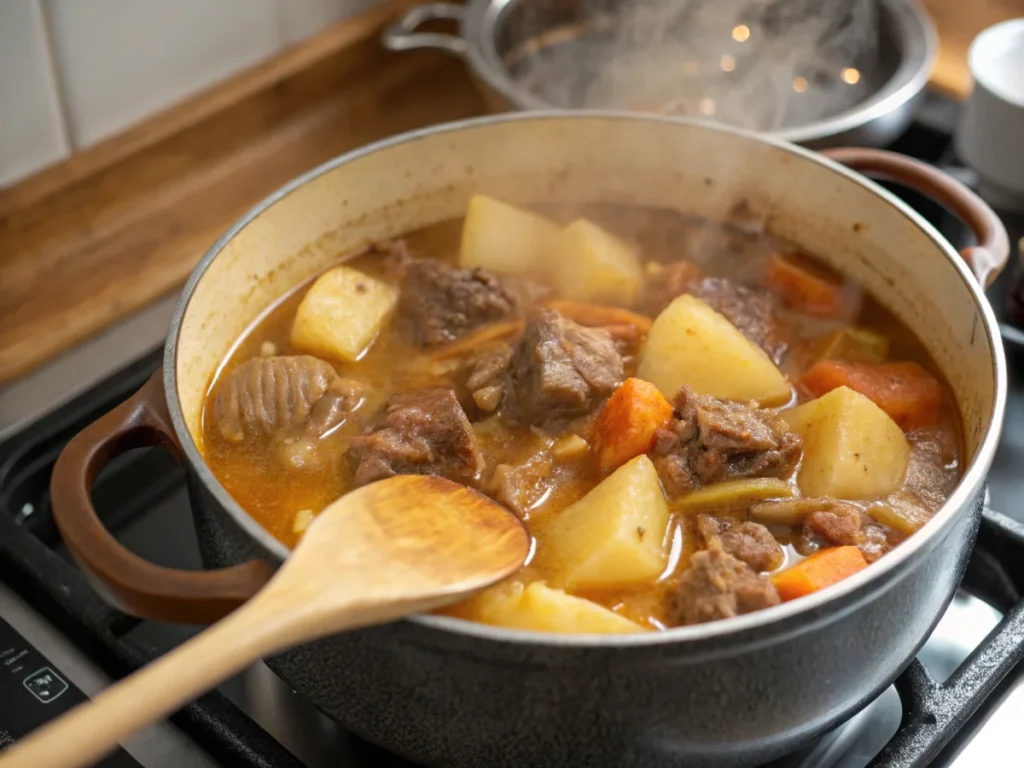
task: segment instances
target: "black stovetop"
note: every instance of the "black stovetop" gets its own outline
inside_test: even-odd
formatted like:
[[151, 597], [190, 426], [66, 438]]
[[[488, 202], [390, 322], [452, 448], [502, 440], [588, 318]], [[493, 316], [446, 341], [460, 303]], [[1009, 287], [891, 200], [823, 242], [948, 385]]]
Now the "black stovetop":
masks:
[[[1000, 686], [1024, 653], [1024, 504], [1020, 501], [1023, 480], [1017, 468], [1024, 465], [1024, 336], [1014, 329], [1011, 295], [1023, 272], [1016, 258], [989, 292], [1004, 329], [1011, 386], [1004, 435], [990, 478], [991, 506], [1007, 515], [987, 510], [965, 581], [965, 591], [981, 598], [1005, 615], [994, 631], [948, 679], [938, 684], [921, 661], [916, 659], [895, 684], [903, 707], [903, 725], [870, 765], [903, 768], [946, 764], [1000, 694]], [[94, 593], [65, 550], [50, 514], [48, 487], [52, 465], [68, 438], [137, 389], [162, 362], [157, 350], [0, 445], [0, 577], [113, 677], [122, 676], [176, 645], [196, 630], [136, 620], [113, 609]], [[108, 528], [135, 553], [163, 566], [200, 568], [182, 469], [164, 452], [147, 448], [118, 458], [102, 475], [93, 492], [96, 508]], [[172, 719], [222, 765], [232, 768], [299, 768], [303, 763], [238, 708], [224, 692], [208, 693]], [[72, 704], [82, 697], [39, 655], [0, 621], [0, 748], [64, 706], [39, 708], [40, 702]], [[893, 148], [940, 165], [956, 165], [949, 149], [949, 104], [937, 99], [927, 102], [917, 122]], [[411, 765], [351, 736], [332, 737], [333, 763], [338, 766]], [[925, 215], [957, 248], [969, 244], [965, 227], [932, 203], [906, 190], [891, 187]], [[1016, 238], [1024, 234], [1024, 220], [1006, 220]], [[135, 765], [127, 755], [113, 757], [112, 768]], [[777, 766], [807, 765], [794, 758], [779, 762]], [[4, 666], [18, 673], [3, 675]]]

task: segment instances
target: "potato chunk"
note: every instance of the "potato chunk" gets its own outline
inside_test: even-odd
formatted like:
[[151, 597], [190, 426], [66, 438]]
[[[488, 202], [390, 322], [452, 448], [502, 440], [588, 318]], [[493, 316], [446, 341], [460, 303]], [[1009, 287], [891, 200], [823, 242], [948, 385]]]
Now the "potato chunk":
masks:
[[326, 358], [353, 361], [359, 359], [377, 336], [387, 315], [391, 312], [397, 301], [397, 290], [348, 266], [339, 266], [326, 271], [312, 285], [298, 307], [291, 331], [291, 343], [299, 350]]
[[549, 258], [552, 242], [560, 230], [556, 224], [544, 217], [483, 195], [474, 195], [469, 202], [463, 225], [460, 254], [460, 265], [467, 268], [480, 267], [507, 275], [544, 274], [549, 271]]
[[644, 627], [596, 603], [547, 586], [540, 582], [533, 582], [525, 586], [521, 584], [502, 585], [482, 593], [471, 608], [470, 615], [485, 623], [511, 628], [544, 632], [569, 633], [629, 633], [646, 631]]
[[756, 401], [761, 405], [776, 405], [788, 401], [791, 395], [790, 385], [785, 377], [763, 351], [741, 334], [739, 330], [723, 316], [695, 297], [686, 294], [674, 300], [653, 322], [638, 368], [637, 377], [653, 382], [670, 401], [683, 385], [689, 386], [696, 393], [739, 402]]
[[908, 465], [910, 447], [901, 429], [891, 418], [867, 397], [844, 386], [833, 390], [819, 399], [782, 413], [792, 429], [804, 439], [804, 457], [798, 476], [798, 485], [805, 496], [827, 496], [843, 499], [863, 500], [879, 498], [899, 490], [904, 481]]
[[561, 512], [538, 534], [538, 565], [546, 571], [553, 585], [569, 590], [609, 588], [647, 582], [657, 577], [665, 569], [667, 557], [665, 542], [669, 512], [654, 465], [645, 454], [623, 465], [574, 504]]
[[636, 304], [643, 279], [643, 271], [638, 257], [632, 248], [618, 238], [585, 219], [580, 219], [567, 226], [555, 239], [551, 258], [558, 290], [564, 297], [573, 300], [629, 306]]

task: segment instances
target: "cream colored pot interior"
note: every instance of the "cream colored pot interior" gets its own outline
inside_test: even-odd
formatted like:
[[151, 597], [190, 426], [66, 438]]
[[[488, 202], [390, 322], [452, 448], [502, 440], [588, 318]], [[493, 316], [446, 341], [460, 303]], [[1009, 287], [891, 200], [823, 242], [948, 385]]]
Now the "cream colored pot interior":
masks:
[[872, 189], [801, 150], [738, 133], [697, 124], [631, 117], [526, 115], [498, 122], [477, 122], [438, 132], [423, 132], [343, 161], [287, 191], [245, 224], [225, 242], [196, 285], [180, 326], [176, 372], [181, 408], [190, 433], [201, 449], [201, 407], [212, 376], [235, 340], [269, 303], [354, 248], [462, 214], [470, 194], [481, 191], [522, 205], [538, 202], [622, 203], [661, 206], [721, 220], [740, 198], [767, 222], [770, 231], [791, 240], [862, 283], [922, 338], [950, 381], [965, 420], [968, 449], [972, 456], [987, 429], [994, 398], [994, 362], [981, 311], [967, 283], [968, 275], [942, 252], [954, 252], [931, 237], [929, 228]]

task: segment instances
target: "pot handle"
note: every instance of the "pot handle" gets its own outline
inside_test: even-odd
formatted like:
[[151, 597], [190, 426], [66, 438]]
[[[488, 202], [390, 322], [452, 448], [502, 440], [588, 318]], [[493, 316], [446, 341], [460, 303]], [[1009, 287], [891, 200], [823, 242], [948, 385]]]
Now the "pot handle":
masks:
[[417, 33], [416, 29], [425, 23], [438, 20], [453, 20], [462, 23], [466, 9], [461, 5], [442, 2], [436, 2], [413, 7], [397, 21], [387, 28], [383, 34], [382, 43], [388, 50], [401, 51], [425, 48], [436, 48], [458, 56], [463, 56], [468, 48], [466, 40], [462, 36], [440, 33]]
[[978, 195], [950, 176], [927, 164], [903, 155], [882, 150], [852, 147], [823, 150], [823, 155], [861, 173], [881, 175], [929, 196], [955, 214], [976, 234], [978, 245], [964, 248], [960, 253], [983, 287], [988, 287], [1006, 265], [1010, 251], [1009, 239], [1005, 227], [995, 212]]
[[65, 543], [99, 592], [123, 612], [151, 620], [199, 624], [214, 623], [249, 599], [265, 584], [274, 571], [269, 564], [259, 559], [221, 570], [191, 571], [170, 569], [147, 562], [123, 547], [105, 528], [94, 509], [90, 490], [101, 469], [114, 457], [136, 447], [166, 446], [180, 462], [182, 454], [170, 423], [160, 370], [134, 395], [80, 432], [67, 444], [55, 464], [50, 487], [53, 515]]

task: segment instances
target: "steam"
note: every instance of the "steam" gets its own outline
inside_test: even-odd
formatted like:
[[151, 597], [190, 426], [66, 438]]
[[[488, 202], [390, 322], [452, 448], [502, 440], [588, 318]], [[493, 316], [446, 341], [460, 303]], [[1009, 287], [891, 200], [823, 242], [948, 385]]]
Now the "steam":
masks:
[[573, 3], [523, 2], [508, 36], [518, 41], [504, 58], [520, 85], [550, 104], [567, 107], [605, 107], [704, 117], [764, 132], [813, 121], [854, 106], [877, 87], [872, 66], [879, 48], [877, 0], [577, 0]]

